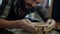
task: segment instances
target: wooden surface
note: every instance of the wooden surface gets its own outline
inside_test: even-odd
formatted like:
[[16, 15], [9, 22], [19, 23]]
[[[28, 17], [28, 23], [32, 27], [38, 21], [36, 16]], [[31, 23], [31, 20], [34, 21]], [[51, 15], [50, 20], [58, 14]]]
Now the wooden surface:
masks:
[[56, 24], [56, 28], [60, 30], [60, 22], [57, 22]]

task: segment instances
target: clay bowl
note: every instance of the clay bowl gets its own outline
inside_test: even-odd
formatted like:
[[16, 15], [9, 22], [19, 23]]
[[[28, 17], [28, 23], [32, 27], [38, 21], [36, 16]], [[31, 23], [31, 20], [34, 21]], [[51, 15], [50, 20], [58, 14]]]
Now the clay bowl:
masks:
[[34, 30], [33, 30], [29, 28], [28, 29], [24, 29], [28, 32], [35, 32], [42, 31], [43, 27], [47, 26], [43, 23], [32, 23], [35, 27], [36, 28], [38, 29]]

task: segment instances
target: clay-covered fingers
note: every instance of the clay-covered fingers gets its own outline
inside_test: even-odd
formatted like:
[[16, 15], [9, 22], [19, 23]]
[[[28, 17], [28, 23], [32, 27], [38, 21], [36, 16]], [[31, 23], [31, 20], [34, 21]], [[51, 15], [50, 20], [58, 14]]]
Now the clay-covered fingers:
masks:
[[27, 19], [23, 19], [22, 21], [27, 25], [34, 28], [34, 23], [33, 25], [31, 21]]
[[56, 23], [55, 20], [51, 19], [48, 19], [46, 23], [47, 27], [46, 26], [44, 30], [46, 31], [50, 31], [54, 28], [55, 28]]
[[35, 26], [31, 23], [31, 21], [27, 19], [23, 19], [22, 22], [24, 23], [25, 27], [26, 30], [29, 31], [35, 31], [36, 30]]
[[35, 32], [39, 30], [40, 28], [35, 26], [34, 23], [33, 25], [31, 21], [27, 19], [23, 19], [22, 21], [24, 22], [26, 26], [25, 30], [29, 32]]
[[52, 19], [48, 19], [46, 23], [48, 26], [54, 26], [55, 28], [56, 22], [56, 21]]

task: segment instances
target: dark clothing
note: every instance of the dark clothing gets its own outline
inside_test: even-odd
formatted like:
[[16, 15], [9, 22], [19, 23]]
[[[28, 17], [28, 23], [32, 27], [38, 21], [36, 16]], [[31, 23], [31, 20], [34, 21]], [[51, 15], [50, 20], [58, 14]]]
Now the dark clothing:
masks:
[[[26, 15], [31, 13], [34, 12], [36, 10], [36, 11], [38, 15], [41, 16], [41, 18], [45, 21], [45, 20], [51, 16], [47, 15], [47, 11], [41, 6], [35, 8], [33, 6], [32, 9], [27, 9], [23, 6], [22, 5], [25, 4], [22, 2], [22, 0], [18, 0], [17, 2], [16, 0], [8, 0], [7, 2], [6, 0], [3, 0], [2, 5], [1, 5], [1, 13], [0, 13], [1, 15], [0, 16], [1, 18], [4, 18], [8, 20], [20, 20], [20, 19], [24, 19]], [[22, 7], [20, 7], [20, 4]], [[22, 3], [20, 3], [21, 1]], [[24, 11], [24, 10], [26, 10]], [[25, 8], [25, 9], [24, 8]], [[23, 10], [22, 10], [23, 9]], [[2, 17], [1, 16], [2, 16]]]

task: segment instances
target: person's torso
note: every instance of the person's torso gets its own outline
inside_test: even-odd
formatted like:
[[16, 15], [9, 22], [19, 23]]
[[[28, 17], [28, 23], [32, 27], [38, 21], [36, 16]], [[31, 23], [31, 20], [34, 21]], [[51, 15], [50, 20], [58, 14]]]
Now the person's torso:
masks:
[[[1, 8], [3, 16], [7, 17], [6, 18], [6, 19], [11, 20], [17, 20], [22, 19], [28, 14], [32, 12], [33, 12], [34, 9], [32, 9], [32, 11], [27, 10], [25, 11], [21, 11], [21, 8], [20, 8], [16, 6], [15, 8], [14, 4], [18, 1], [16, 1], [12, 4], [12, 0], [10, 0], [6, 2], [4, 0], [2, 3], [2, 10]], [[4, 4], [4, 2], [5, 2], [5, 3]], [[18, 3], [19, 3], [20, 2], [18, 2]], [[4, 6], [3, 7], [3, 5], [4, 5]]]

